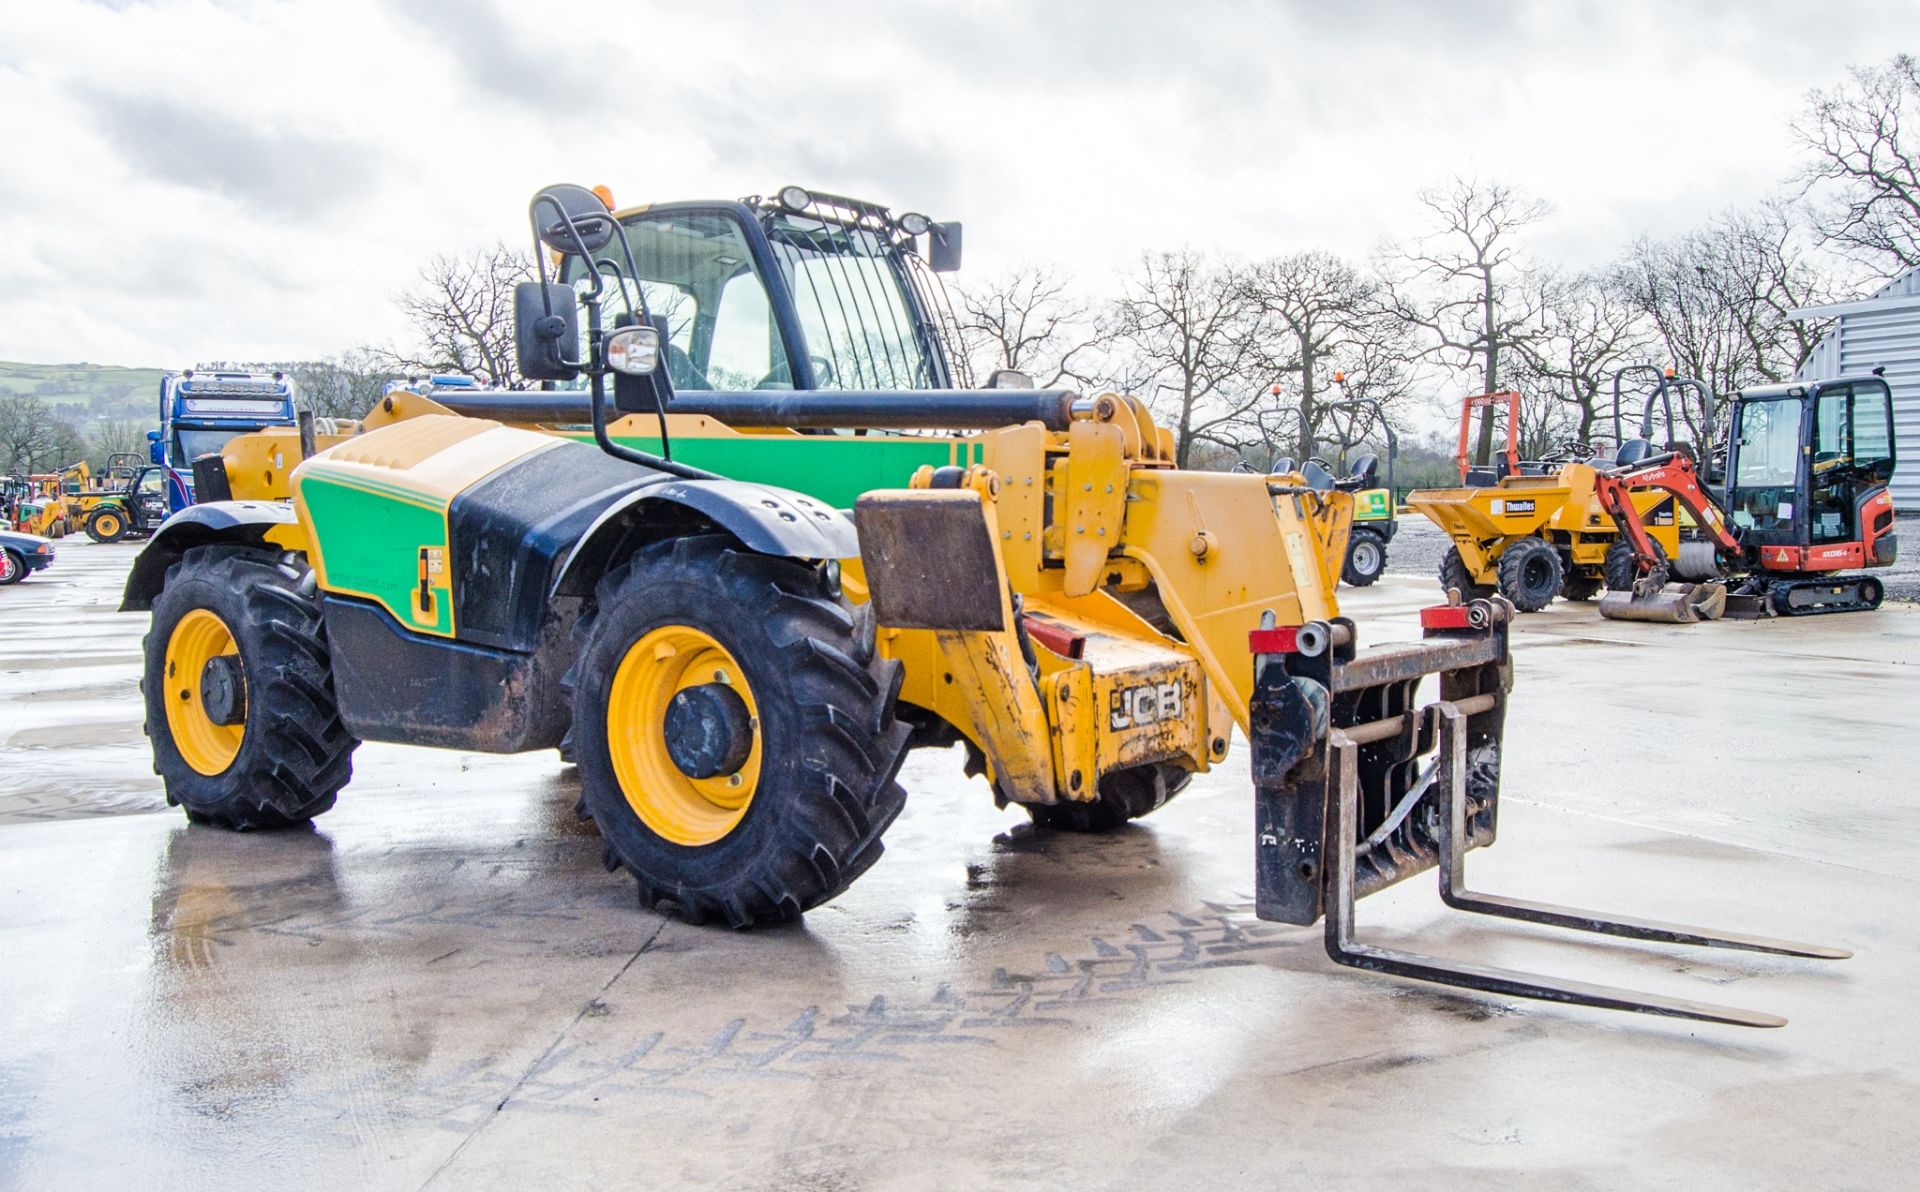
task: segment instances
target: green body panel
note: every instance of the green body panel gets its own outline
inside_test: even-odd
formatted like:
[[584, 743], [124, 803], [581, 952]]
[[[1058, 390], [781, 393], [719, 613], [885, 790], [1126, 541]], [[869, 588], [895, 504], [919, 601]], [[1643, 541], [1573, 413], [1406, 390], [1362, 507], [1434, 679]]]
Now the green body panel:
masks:
[[445, 560], [448, 533], [445, 507], [420, 494], [356, 481], [350, 485], [310, 473], [302, 479], [300, 490], [324, 567], [326, 591], [369, 598], [384, 606], [402, 626], [447, 637], [453, 633], [451, 590], [444, 565], [430, 575], [431, 609], [422, 609], [417, 600], [423, 550], [440, 562]]
[[[888, 436], [804, 435], [728, 435], [709, 437], [675, 436], [671, 441], [673, 459], [738, 480], [770, 484], [798, 491], [839, 509], [851, 509], [860, 495], [875, 489], [904, 487], [919, 466], [966, 465], [980, 461], [983, 449], [977, 440]], [[652, 453], [661, 451], [658, 438], [617, 438], [622, 445]], [[590, 442], [591, 436], [574, 436]]]
[[1381, 521], [1392, 520], [1394, 512], [1389, 490], [1382, 488], [1360, 491], [1354, 495], [1353, 521]]

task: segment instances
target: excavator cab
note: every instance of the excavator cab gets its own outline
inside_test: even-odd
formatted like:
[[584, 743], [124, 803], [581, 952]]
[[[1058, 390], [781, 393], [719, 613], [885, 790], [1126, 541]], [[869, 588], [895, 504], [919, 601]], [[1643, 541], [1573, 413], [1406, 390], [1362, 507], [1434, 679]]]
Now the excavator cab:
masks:
[[1892, 510], [1884, 497], [1895, 463], [1890, 391], [1882, 378], [1867, 377], [1750, 389], [1736, 394], [1728, 453], [1725, 507], [1745, 546], [1761, 548], [1762, 558], [1780, 570], [1827, 570], [1841, 566], [1871, 566], [1893, 561]]

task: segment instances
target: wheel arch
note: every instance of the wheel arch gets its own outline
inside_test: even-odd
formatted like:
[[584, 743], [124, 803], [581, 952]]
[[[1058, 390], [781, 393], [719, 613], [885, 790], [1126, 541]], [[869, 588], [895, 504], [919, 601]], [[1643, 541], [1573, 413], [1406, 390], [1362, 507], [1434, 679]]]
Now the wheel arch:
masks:
[[582, 536], [553, 580], [551, 596], [589, 596], [605, 572], [648, 544], [690, 533], [725, 532], [750, 551], [773, 556], [809, 560], [855, 558], [860, 550], [853, 523], [844, 514], [811, 497], [777, 487], [720, 479], [680, 481], [638, 489], [605, 508]]
[[124, 589], [121, 611], [151, 611], [152, 603], [165, 586], [168, 571], [195, 547], [223, 543], [250, 546], [266, 546], [268, 533], [279, 527], [297, 524], [297, 516], [291, 506], [282, 503], [241, 501], [191, 505], [166, 520], [136, 558]]

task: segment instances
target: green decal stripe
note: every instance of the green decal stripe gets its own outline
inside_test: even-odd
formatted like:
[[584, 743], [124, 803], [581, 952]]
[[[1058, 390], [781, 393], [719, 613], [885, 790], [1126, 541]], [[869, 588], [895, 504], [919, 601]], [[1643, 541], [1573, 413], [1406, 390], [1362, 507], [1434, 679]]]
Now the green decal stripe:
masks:
[[444, 513], [449, 504], [437, 495], [357, 474], [349, 478], [332, 475], [323, 468], [303, 479], [303, 484], [324, 483], [333, 487], [358, 490]]
[[445, 508], [418, 503], [425, 499], [419, 493], [381, 491], [391, 486], [340, 483], [328, 478], [310, 475], [302, 478], [301, 489], [324, 564], [328, 591], [366, 597], [384, 606], [403, 626], [444, 636], [453, 633], [451, 592], [444, 573], [430, 588], [434, 596], [432, 616], [416, 615], [413, 604], [418, 583], [420, 548], [448, 546]]
[[[946, 437], [918, 439], [813, 435], [807, 436], [728, 436], [707, 438], [675, 437], [671, 445], [674, 460], [709, 470], [734, 479], [769, 484], [796, 490], [839, 509], [851, 508], [861, 494], [876, 489], [905, 487], [920, 465], [944, 466], [967, 459], [979, 447]], [[621, 444], [654, 454], [661, 450], [658, 438], [618, 438]]]

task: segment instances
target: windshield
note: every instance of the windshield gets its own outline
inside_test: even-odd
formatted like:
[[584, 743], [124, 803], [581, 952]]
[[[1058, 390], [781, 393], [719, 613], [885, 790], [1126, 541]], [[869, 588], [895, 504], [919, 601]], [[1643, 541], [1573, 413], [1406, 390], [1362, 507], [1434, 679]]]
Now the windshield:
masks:
[[1736, 487], [1761, 486], [1792, 486], [1795, 482], [1799, 445], [1800, 402], [1794, 400], [1751, 402], [1742, 412], [1741, 440], [1738, 446], [1738, 462], [1734, 478]]
[[1746, 402], [1739, 412], [1738, 438], [1731, 446], [1734, 456], [1729, 513], [1734, 523], [1744, 529], [1766, 531], [1790, 529], [1795, 509], [1802, 403], [1795, 398]]
[[842, 389], [908, 389], [937, 386], [923, 334], [912, 316], [913, 307], [903, 289], [908, 280], [878, 233], [791, 214], [778, 214], [768, 219], [768, 235], [793, 298], [819, 387]]
[[170, 461], [176, 465], [188, 465], [194, 460], [206, 455], [218, 454], [229, 440], [247, 431], [240, 429], [191, 429], [175, 427]]

